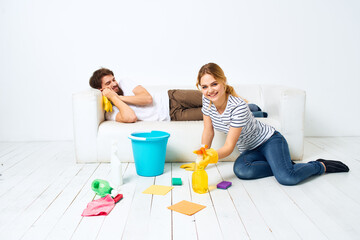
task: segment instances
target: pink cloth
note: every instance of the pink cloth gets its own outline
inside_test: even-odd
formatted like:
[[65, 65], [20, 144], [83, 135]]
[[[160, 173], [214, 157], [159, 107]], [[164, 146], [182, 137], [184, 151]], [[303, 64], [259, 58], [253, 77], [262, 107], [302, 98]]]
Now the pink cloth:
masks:
[[104, 197], [93, 201], [89, 203], [88, 202], [87, 208], [83, 211], [82, 216], [86, 217], [87, 216], [91, 216], [108, 215], [114, 207], [115, 205], [115, 201], [109, 194]]

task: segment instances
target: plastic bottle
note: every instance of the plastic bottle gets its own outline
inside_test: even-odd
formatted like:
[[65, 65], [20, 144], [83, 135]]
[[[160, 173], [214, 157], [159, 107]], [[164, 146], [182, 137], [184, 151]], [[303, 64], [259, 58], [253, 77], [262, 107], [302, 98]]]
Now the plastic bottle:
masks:
[[117, 189], [119, 186], [123, 184], [122, 171], [121, 161], [120, 158], [118, 149], [117, 142], [115, 142], [112, 144], [111, 151], [111, 180], [112, 186]]
[[207, 173], [204, 169], [204, 166], [201, 166], [200, 162], [203, 160], [203, 155], [199, 154], [196, 160], [195, 169], [195, 170], [192, 175], [192, 187], [194, 191], [195, 192], [200, 194], [207, 193], [208, 191], [208, 177]]
[[106, 180], [99, 179], [95, 179], [92, 183], [91, 188], [92, 186], [92, 190], [96, 192], [100, 197], [104, 197], [108, 194], [111, 194], [112, 189], [113, 189], [110, 185]]

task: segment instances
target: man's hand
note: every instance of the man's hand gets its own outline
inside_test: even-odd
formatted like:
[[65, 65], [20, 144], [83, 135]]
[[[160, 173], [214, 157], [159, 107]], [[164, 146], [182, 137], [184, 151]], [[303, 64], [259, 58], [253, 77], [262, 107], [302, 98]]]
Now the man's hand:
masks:
[[106, 97], [111, 100], [114, 99], [112, 98], [117, 96], [117, 93], [113, 90], [109, 88], [105, 88], [100, 91], [102, 91], [102, 95]]
[[137, 117], [133, 109], [132, 109], [124, 102], [119, 98], [119, 96], [113, 89], [109, 88], [103, 88], [105, 89], [100, 89], [102, 93], [102, 95], [109, 99], [111, 103], [117, 107], [119, 111], [116, 115], [115, 121], [119, 122], [128, 123], [132, 123], [137, 121]]

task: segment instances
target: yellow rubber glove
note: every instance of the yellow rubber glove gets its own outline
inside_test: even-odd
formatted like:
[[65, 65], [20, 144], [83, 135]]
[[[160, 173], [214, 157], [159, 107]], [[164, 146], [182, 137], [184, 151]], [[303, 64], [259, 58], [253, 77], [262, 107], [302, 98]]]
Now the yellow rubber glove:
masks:
[[195, 163], [190, 163], [188, 164], [184, 164], [179, 167], [182, 168], [183, 168], [188, 171], [194, 171], [195, 169]]
[[[182, 168], [183, 168], [188, 171], [194, 171], [195, 169], [195, 167], [196, 163], [191, 163], [187, 164], [184, 164], [179, 167]], [[200, 150], [192, 151], [196, 154], [203, 154], [205, 153], [205, 149], [203, 146], [202, 148], [198, 149]]]
[[[198, 150], [193, 151], [193, 153], [200, 155], [203, 155], [203, 160], [199, 162], [199, 166], [201, 166], [205, 169], [209, 163], [217, 163], [218, 161], [218, 155], [217, 151], [211, 148], [209, 149], [204, 149], [208, 147], [206, 144], [204, 147], [202, 147]], [[190, 163], [188, 164], [184, 164], [179, 167], [182, 168], [183, 168], [188, 171], [194, 171], [195, 169], [196, 163]]]
[[201, 166], [205, 169], [206, 168], [208, 164], [213, 163], [213, 164], [218, 162], [218, 154], [215, 149], [210, 148], [212, 149], [206, 149], [204, 154], [203, 155], [203, 159], [204, 160], [200, 161], [199, 166]]
[[106, 96], [103, 96], [103, 106], [105, 111], [107, 112], [111, 111], [109, 112], [112, 112], [112, 105], [111, 103]]
[[218, 162], [218, 154], [216, 150], [212, 148], [208, 149], [206, 149], [205, 152], [204, 157], [204, 161], [209, 162], [207, 163], [211, 163], [213, 164]]

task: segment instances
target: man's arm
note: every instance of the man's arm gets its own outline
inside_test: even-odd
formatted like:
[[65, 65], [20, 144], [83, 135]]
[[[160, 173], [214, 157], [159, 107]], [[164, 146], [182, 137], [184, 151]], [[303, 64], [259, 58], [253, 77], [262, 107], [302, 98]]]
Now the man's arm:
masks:
[[119, 99], [127, 104], [143, 106], [152, 104], [153, 100], [151, 95], [150, 94], [145, 88], [140, 85], [137, 85], [133, 90], [134, 96], [118, 96]]
[[116, 118], [115, 120], [118, 122], [128, 123], [132, 123], [137, 121], [137, 118], [135, 112], [125, 103], [119, 98], [117, 93], [115, 93], [112, 89], [108, 88], [104, 88], [106, 89], [103, 89], [102, 94], [105, 96], [119, 109], [119, 113], [117, 113]]

